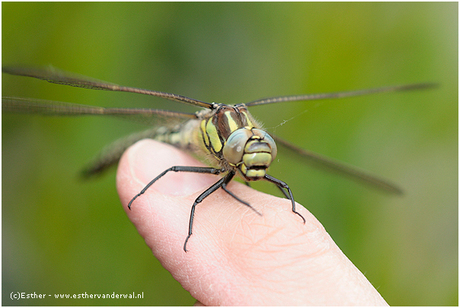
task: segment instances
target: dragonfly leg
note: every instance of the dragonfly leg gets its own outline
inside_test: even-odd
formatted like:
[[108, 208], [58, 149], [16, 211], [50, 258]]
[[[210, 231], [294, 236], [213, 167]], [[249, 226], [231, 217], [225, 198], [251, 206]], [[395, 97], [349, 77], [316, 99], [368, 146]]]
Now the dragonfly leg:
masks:
[[292, 210], [293, 212], [301, 217], [304, 223], [306, 223], [305, 219], [301, 214], [296, 211], [294, 198], [291, 190], [288, 185], [284, 182], [271, 176], [267, 174], [264, 177], [264, 179], [275, 184], [283, 193], [286, 197], [286, 198], [290, 200], [292, 204]]
[[235, 174], [234, 172], [230, 172], [217, 182], [210, 187], [205, 191], [197, 198], [192, 206], [190, 216], [189, 225], [189, 229], [188, 234], [183, 247], [184, 251], [187, 252], [186, 246], [188, 241], [192, 234], [192, 230], [195, 211], [195, 208], [198, 203], [200, 203], [207, 197], [221, 187], [227, 193], [238, 201], [249, 207], [258, 214], [263, 215], [259, 212], [248, 203], [235, 195], [230, 191], [226, 187], [228, 183], [232, 180]]
[[150, 187], [153, 184], [167, 173], [171, 171], [178, 172], [189, 172], [198, 173], [217, 174], [215, 175], [219, 174], [224, 171], [221, 169], [214, 168], [210, 167], [201, 167], [181, 166], [174, 166], [164, 171], [147, 184], [137, 195], [132, 198], [128, 205], [128, 208], [131, 209], [132, 204], [136, 198], [137, 198], [146, 192]]
[[287, 199], [290, 199], [290, 197], [288, 193], [287, 193], [285, 189], [283, 189], [283, 187], [277, 185], [277, 186], [279, 189], [284, 195]]
[[[222, 185], [222, 189], [226, 192], [231, 196], [241, 203], [242, 203], [250, 208], [259, 215], [262, 216], [262, 214], [253, 207], [247, 202], [241, 199], [237, 196], [227, 189], [227, 185], [231, 178]], [[246, 183], [249, 184], [247, 181]], [[249, 185], [247, 186], [251, 187]]]
[[189, 221], [189, 227], [188, 234], [184, 243], [184, 244], [183, 248], [186, 253], [187, 251], [186, 246], [188, 241], [192, 234], [192, 229], [194, 217], [195, 209], [196, 205], [200, 203], [207, 197], [214, 192], [219, 188], [223, 186], [226, 180], [228, 181], [232, 179], [234, 175], [234, 173], [230, 172], [230, 173], [226, 175], [210, 187], [204, 191], [201, 195], [197, 197], [192, 206]]

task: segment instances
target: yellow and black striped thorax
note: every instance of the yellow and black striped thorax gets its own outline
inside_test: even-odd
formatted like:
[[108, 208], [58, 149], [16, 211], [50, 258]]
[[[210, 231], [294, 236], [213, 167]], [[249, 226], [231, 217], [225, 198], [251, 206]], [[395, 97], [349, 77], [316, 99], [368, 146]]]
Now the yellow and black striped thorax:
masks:
[[256, 123], [249, 114], [246, 106], [242, 105], [229, 106], [227, 105], [219, 104], [216, 110], [212, 116], [206, 119], [202, 120], [200, 127], [201, 127], [201, 132], [204, 144], [208, 151], [219, 160], [223, 158], [223, 148], [229, 136], [235, 131], [240, 128], [245, 127], [253, 128]]
[[200, 130], [203, 143], [207, 150], [222, 166], [227, 168], [238, 169], [245, 180], [249, 181], [261, 179], [265, 175], [266, 170], [274, 159], [277, 153], [276, 145], [271, 136], [260, 128], [260, 126], [252, 117], [244, 104], [232, 106], [221, 104], [216, 104], [216, 108], [212, 113], [212, 115], [202, 120], [200, 124]]

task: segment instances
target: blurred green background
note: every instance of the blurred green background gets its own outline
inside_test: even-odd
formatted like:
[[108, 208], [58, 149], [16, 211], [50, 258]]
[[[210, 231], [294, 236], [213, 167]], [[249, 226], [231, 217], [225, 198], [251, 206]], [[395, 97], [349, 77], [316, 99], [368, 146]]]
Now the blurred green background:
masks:
[[[65, 70], [120, 84], [180, 94], [206, 101], [233, 104], [270, 96], [339, 91], [427, 81], [440, 83], [436, 90], [378, 95], [357, 98], [253, 107], [253, 114], [264, 122], [267, 129], [303, 147], [360, 167], [400, 184], [406, 190], [403, 197], [391, 196], [358, 184], [340, 176], [312, 168], [280, 148], [278, 162], [271, 167], [271, 174], [290, 185], [298, 202], [306, 206], [322, 223], [342, 250], [365, 275], [391, 305], [458, 305], [458, 250], [457, 55], [457, 3], [2, 3], [2, 64], [52, 65]], [[2, 163], [3, 305], [192, 305], [194, 300], [155, 259], [122, 210], [115, 190], [115, 171], [87, 184], [78, 180], [77, 173], [104, 145], [122, 136], [145, 127], [114, 119], [94, 118], [57, 118], [21, 115], [2, 115]], [[3, 95], [39, 98], [102, 106], [151, 107], [175, 110], [194, 110], [187, 106], [140, 95], [86, 90], [50, 84], [29, 78], [2, 75]], [[144, 300], [10, 300], [10, 292], [63, 293], [144, 293]], [[277, 188], [258, 183], [255, 188], [278, 195]]]

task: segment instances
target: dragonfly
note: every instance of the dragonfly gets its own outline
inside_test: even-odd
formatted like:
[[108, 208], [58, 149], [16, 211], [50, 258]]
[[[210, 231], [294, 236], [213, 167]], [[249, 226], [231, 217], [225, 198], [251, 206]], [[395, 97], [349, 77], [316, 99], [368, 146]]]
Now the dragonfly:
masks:
[[164, 142], [202, 158], [208, 163], [208, 167], [188, 166], [172, 166], [153, 179], [137, 194], [129, 201], [128, 208], [132, 210], [136, 199], [142, 195], [156, 182], [169, 172], [185, 172], [220, 175], [219, 179], [196, 198], [192, 206], [189, 218], [188, 233], [182, 249], [187, 253], [187, 244], [192, 234], [196, 206], [213, 193], [221, 188], [232, 197], [258, 214], [262, 215], [247, 202], [230, 191], [227, 186], [237, 175], [248, 185], [252, 182], [262, 180], [273, 183], [291, 203], [293, 213], [299, 216], [304, 224], [306, 219], [297, 211], [293, 194], [288, 184], [268, 174], [268, 168], [277, 156], [277, 144], [296, 153], [307, 160], [334, 170], [385, 191], [395, 194], [402, 194], [401, 188], [387, 180], [371, 174], [358, 168], [299, 147], [273, 134], [267, 133], [248, 111], [249, 107], [279, 103], [345, 98], [379, 93], [427, 89], [436, 85], [431, 83], [420, 83], [341, 92], [284, 96], [265, 98], [242, 104], [230, 105], [219, 103], [210, 103], [180, 95], [157, 91], [115, 84], [60, 70], [51, 66], [42, 68], [32, 67], [8, 66], [2, 68], [3, 73], [40, 79], [52, 83], [88, 89], [135, 93], [154, 96], [168, 100], [192, 105], [202, 109], [194, 113], [188, 113], [157, 109], [127, 108], [109, 108], [30, 98], [2, 97], [2, 111], [10, 113], [25, 113], [60, 116], [94, 115], [119, 117], [151, 125], [148, 130], [127, 136], [107, 146], [82, 173], [87, 177], [99, 174], [117, 163], [123, 153], [129, 146], [142, 139], [149, 138]]

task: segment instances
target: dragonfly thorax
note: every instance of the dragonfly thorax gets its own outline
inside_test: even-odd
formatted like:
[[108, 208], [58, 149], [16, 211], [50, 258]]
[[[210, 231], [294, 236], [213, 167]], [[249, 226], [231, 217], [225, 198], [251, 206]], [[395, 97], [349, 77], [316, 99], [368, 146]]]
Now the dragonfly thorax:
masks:
[[204, 147], [224, 169], [239, 171], [240, 175], [247, 181], [253, 181], [261, 179], [266, 175], [266, 171], [276, 156], [277, 152], [276, 144], [270, 135], [261, 129], [259, 124], [252, 117], [244, 104], [232, 106], [222, 104], [218, 104], [217, 107], [210, 116], [203, 115], [204, 119], [200, 123], [200, 129]]

